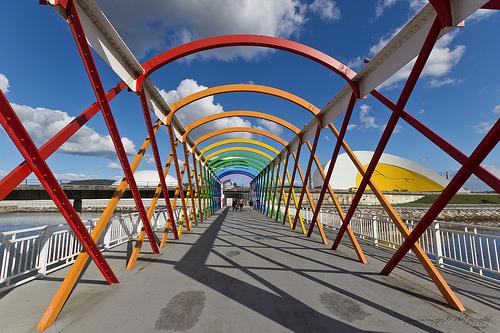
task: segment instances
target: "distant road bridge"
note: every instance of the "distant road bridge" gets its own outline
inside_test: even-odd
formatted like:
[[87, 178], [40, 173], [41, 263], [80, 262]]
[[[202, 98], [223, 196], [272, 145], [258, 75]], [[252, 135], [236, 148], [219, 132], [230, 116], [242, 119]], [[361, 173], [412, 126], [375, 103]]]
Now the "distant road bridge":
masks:
[[[108, 199], [112, 198], [116, 191], [117, 187], [116, 185], [81, 185], [63, 184], [61, 187], [69, 199]], [[50, 197], [42, 185], [20, 185], [7, 195], [4, 200], [50, 200]], [[150, 183], [140, 185], [137, 187], [142, 198], [151, 198], [154, 196], [157, 184]], [[175, 186], [168, 186], [169, 197], [173, 197], [176, 190]], [[122, 198], [133, 198], [131, 191], [128, 189], [123, 193]], [[185, 193], [187, 190], [187, 184], [184, 188]]]

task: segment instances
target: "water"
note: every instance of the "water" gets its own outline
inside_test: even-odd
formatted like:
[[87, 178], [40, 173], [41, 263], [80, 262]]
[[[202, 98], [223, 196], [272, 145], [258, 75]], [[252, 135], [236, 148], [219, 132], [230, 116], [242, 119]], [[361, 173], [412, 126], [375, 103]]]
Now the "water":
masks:
[[[6, 213], [0, 214], [0, 232], [22, 229], [47, 225], [52, 225], [65, 224], [67, 223], [61, 214], [57, 212], [22, 212], [20, 213]], [[100, 217], [101, 213], [97, 212], [84, 212], [80, 215], [83, 221]]]

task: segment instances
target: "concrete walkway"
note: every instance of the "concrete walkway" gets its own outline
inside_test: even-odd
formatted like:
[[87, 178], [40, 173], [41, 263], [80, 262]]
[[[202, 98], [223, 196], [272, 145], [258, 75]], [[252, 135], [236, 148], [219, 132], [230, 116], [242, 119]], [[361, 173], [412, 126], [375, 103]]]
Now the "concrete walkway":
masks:
[[[393, 252], [361, 244], [370, 261], [366, 266], [356, 262], [354, 251], [346, 243], [334, 252], [321, 244], [316, 236], [308, 238], [256, 212], [231, 212], [224, 210], [177, 240], [170, 243], [160, 256], [143, 253], [134, 272], [125, 272], [124, 268], [130, 245], [116, 248], [105, 254], [122, 283], [112, 286], [106, 286], [94, 266], [90, 266], [50, 332], [151, 332], [162, 331], [197, 332], [448, 332], [497, 332], [500, 325], [500, 292], [498, 284], [482, 281], [460, 273], [444, 271], [444, 276], [467, 308], [467, 314], [463, 315], [449, 308], [416, 260], [409, 256], [388, 278], [377, 274]], [[36, 280], [13, 290], [0, 299], [0, 332], [33, 332], [37, 322], [66, 272], [66, 268], [42, 280]]]

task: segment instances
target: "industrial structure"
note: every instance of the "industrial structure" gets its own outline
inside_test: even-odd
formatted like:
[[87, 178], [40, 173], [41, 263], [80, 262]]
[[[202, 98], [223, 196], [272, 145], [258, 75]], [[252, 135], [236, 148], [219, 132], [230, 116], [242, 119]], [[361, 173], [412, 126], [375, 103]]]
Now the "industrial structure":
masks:
[[[55, 322], [90, 261], [97, 267], [109, 285], [119, 283], [117, 276], [98, 245], [125, 189], [130, 188], [141, 224], [126, 269], [133, 270], [147, 240], [153, 253], [158, 253], [166, 246], [168, 237], [175, 239], [211, 217], [221, 208], [221, 178], [237, 174], [251, 177], [251, 194], [258, 199], [257, 209], [263, 214], [295, 230], [298, 225], [305, 238], [317, 233], [321, 243], [336, 250], [343, 239], [347, 237], [360, 265], [367, 263], [367, 258], [351, 225], [361, 198], [368, 188], [374, 193], [385, 211], [401, 242], [379, 274], [390, 275], [410, 249], [451, 309], [464, 313], [464, 306], [418, 241], [426, 233], [436, 217], [473, 173], [500, 194], [500, 180], [480, 165], [498, 143], [500, 136], [500, 121], [496, 121], [469, 157], [465, 155], [423, 123], [405, 111], [406, 105], [436, 42], [480, 8], [500, 9], [500, 1], [474, 0], [432, 0], [402, 29], [357, 73], [330, 55], [298, 42], [262, 35], [232, 35], [212, 37], [187, 43], [165, 51], [141, 64], [135, 58], [94, 0], [48, 0], [40, 2], [54, 7], [66, 20], [73, 36], [96, 98], [95, 102], [38, 149], [3, 93], [0, 93], [0, 122], [25, 161], [0, 180], [0, 199], [4, 198], [33, 171], [71, 228], [81, 248], [38, 324], [38, 330], [45, 330]], [[230, 84], [208, 88], [168, 105], [150, 79], [151, 74], [172, 62], [202, 51], [231, 46], [257, 46], [290, 52], [323, 66], [345, 81], [345, 86], [322, 108], [280, 88], [251, 84]], [[98, 112], [103, 115], [124, 174], [106, 208], [89, 233], [45, 161]], [[208, 96], [244, 92], [270, 95], [300, 106], [311, 119], [304, 129], [277, 117], [260, 111], [236, 110], [205, 116], [183, 127], [176, 117], [176, 113], [189, 104]], [[447, 184], [414, 165], [402, 164], [401, 160], [384, 154], [384, 150], [399, 121], [404, 121], [460, 164], [461, 168]], [[383, 181], [379, 187], [378, 169], [401, 167], [403, 173], [424, 177], [433, 190], [442, 190], [438, 198], [421, 220], [410, 229], [383, 195]], [[368, 155], [355, 153], [344, 139], [357, 100], [371, 94], [387, 108], [390, 118], [374, 151]], [[110, 103], [116, 96], [128, 90], [136, 94], [141, 106], [148, 135], [131, 163], [126, 155]], [[197, 137], [190, 136], [193, 130], [212, 121], [235, 116], [263, 119], [278, 124], [296, 135], [288, 142], [264, 129], [240, 127], [223, 128]], [[356, 171], [356, 193], [349, 208], [345, 210], [338, 202], [331, 180], [335, 175], [335, 167], [348, 157]], [[153, 154], [158, 178], [153, 201], [148, 209], [144, 206], [134, 174], [148, 149]], [[416, 61], [397, 101], [390, 100], [376, 88], [415, 57]], [[326, 195], [332, 200], [340, 222], [331, 241], [321, 221], [321, 208]], [[93, 54], [99, 55], [123, 81], [108, 90], [102, 84]], [[316, 155], [322, 131], [328, 131], [336, 138], [329, 164], [323, 166]], [[229, 133], [250, 133], [268, 138], [276, 142], [273, 146], [245, 137], [220, 140], [207, 146], [205, 141]], [[170, 154], [166, 162], [161, 160], [155, 133], [164, 126], [170, 138]], [[161, 193], [166, 205], [164, 225], [159, 237], [155, 233], [152, 219]], [[315, 168], [316, 172], [314, 183], [320, 190], [318, 201], [313, 200], [309, 187]], [[167, 187], [173, 181], [178, 182], [174, 197], [170, 197]], [[334, 127], [333, 120], [343, 116], [341, 128]], [[165, 180], [171, 166], [177, 177]], [[306, 165], [300, 165], [299, 160], [304, 153], [308, 156]], [[286, 184], [295, 184], [297, 179], [303, 185], [297, 190]], [[180, 211], [175, 215], [176, 202], [180, 202]], [[341, 148], [347, 154], [339, 156]], [[183, 166], [175, 162], [184, 159]]]

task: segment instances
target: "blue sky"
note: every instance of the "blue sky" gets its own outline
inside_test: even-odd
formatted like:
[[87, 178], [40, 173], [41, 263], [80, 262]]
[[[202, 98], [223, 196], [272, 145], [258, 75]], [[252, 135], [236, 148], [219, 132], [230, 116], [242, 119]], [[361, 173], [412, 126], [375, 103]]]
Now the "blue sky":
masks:
[[[302, 0], [246, 1], [143, 1], [124, 6], [117, 0], [98, 0], [105, 13], [137, 57], [142, 62], [166, 49], [184, 42], [209, 36], [233, 33], [257, 33], [292, 39], [316, 48], [359, 70], [365, 57], [370, 57], [427, 1], [417, 0], [366, 1], [362, 7], [358, 1]], [[3, 3], [0, 19], [4, 28], [0, 30], [0, 85], [39, 146], [62, 126], [92, 103], [95, 99], [66, 23], [50, 6], [38, 6], [35, 1]], [[411, 113], [465, 153], [470, 154], [500, 113], [500, 67], [496, 63], [496, 55], [500, 54], [500, 43], [491, 36], [500, 29], [499, 13], [482, 11], [466, 22], [464, 28], [454, 31], [439, 42], [406, 108]], [[322, 108], [345, 83], [338, 77], [319, 65], [295, 55], [258, 48], [237, 48], [209, 52], [170, 64], [154, 73], [153, 80], [170, 102], [199, 89], [224, 84], [250, 82], [272, 86], [292, 92]], [[119, 177], [123, 174], [117, 165], [102, 116], [98, 114], [64, 148], [49, 159], [49, 164], [58, 177], [66, 179]], [[192, 121], [203, 114], [242, 109], [266, 112], [279, 116], [301, 127], [310, 120], [310, 115], [300, 108], [275, 98], [239, 92], [207, 99], [179, 113], [181, 121]], [[457, 170], [459, 165], [409, 126], [401, 122], [385, 151], [422, 164], [438, 172]], [[356, 150], [374, 150], [389, 115], [389, 110], [372, 98], [358, 101], [347, 137], [348, 143]], [[134, 153], [147, 135], [138, 99], [132, 92], [122, 92], [111, 104], [128, 152]], [[23, 160], [3, 129], [0, 134], [0, 177]], [[211, 127], [219, 127], [239, 125], [269, 128], [289, 141], [292, 135], [275, 126], [249, 119], [233, 119]], [[396, 102], [406, 73], [398, 73], [381, 91]], [[333, 148], [333, 136], [324, 130], [318, 153], [321, 161], [327, 161]], [[102, 61], [97, 60], [101, 76], [108, 89], [120, 80]], [[498, 176], [500, 163], [500, 151], [498, 146], [483, 164]], [[160, 131], [159, 143], [163, 160], [167, 158], [169, 151], [166, 132]], [[139, 169], [155, 169], [150, 155]]]

